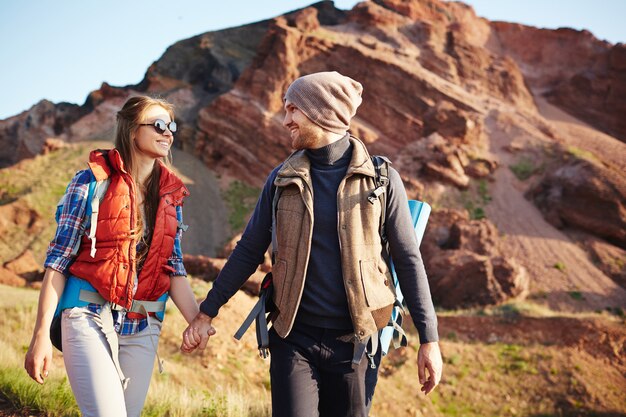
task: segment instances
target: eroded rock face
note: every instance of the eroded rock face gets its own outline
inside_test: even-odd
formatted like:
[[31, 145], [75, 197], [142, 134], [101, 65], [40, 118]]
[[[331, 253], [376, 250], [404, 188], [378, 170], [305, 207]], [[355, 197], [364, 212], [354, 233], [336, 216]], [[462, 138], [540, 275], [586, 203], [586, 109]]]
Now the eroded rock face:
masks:
[[498, 164], [489, 154], [482, 152], [482, 156], [476, 151], [472, 152], [473, 148], [462, 144], [455, 146], [453, 141], [447, 140], [436, 132], [426, 138], [410, 143], [399, 152], [396, 163], [401, 172], [409, 177], [422, 178], [444, 182], [463, 189], [469, 187], [470, 177], [479, 178], [488, 176], [497, 168]]
[[522, 69], [526, 82], [538, 91], [543, 91], [552, 103], [599, 129], [626, 142], [626, 122], [623, 115], [626, 110], [626, 45], [622, 44], [613, 45], [595, 38], [590, 32], [563, 28], [555, 30], [539, 29], [516, 24], [501, 22], [494, 22], [490, 24], [493, 29], [490, 48], [496, 52], [509, 54]]
[[42, 153], [44, 155], [66, 147], [67, 147], [67, 142], [64, 141], [60, 139], [54, 138], [47, 138], [44, 143]]
[[569, 78], [547, 94], [550, 101], [555, 104], [597, 128], [626, 142], [626, 120], [624, 116], [626, 111], [626, 53], [626, 44], [617, 44], [597, 58], [605, 66], [594, 66], [592, 70], [585, 69]]
[[494, 225], [486, 220], [476, 220], [470, 221], [466, 213], [453, 210], [442, 210], [432, 214], [427, 231], [427, 236], [424, 240], [421, 248], [425, 261], [434, 302], [445, 308], [459, 308], [499, 304], [513, 298], [523, 298], [528, 291], [529, 279], [526, 271], [515, 259], [503, 257], [498, 249], [498, 232]]
[[539, 184], [529, 191], [529, 195], [543, 212], [547, 221], [557, 227], [571, 226], [584, 230], [613, 242], [621, 247], [626, 249], [626, 179], [623, 174], [615, 171], [595, 161], [570, 157], [571, 161], [547, 173], [542, 179]]
[[431, 288], [432, 293], [435, 303], [443, 307], [452, 309], [457, 308], [494, 305], [499, 304], [518, 296], [528, 290], [528, 278], [525, 271], [517, 262], [499, 257], [491, 258], [462, 250], [450, 254], [447, 259], [446, 275], [435, 281]]
[[185, 254], [183, 261], [187, 272], [197, 278], [199, 278], [205, 281], [214, 281], [225, 264], [225, 259], [221, 258], [212, 258], [199, 255], [191, 255]]
[[585, 242], [585, 246], [589, 251], [595, 264], [608, 276], [612, 278], [617, 283], [624, 288], [626, 288], [626, 250], [620, 248], [598, 239], [587, 239]]
[[31, 250], [26, 250], [16, 258], [4, 264], [4, 269], [8, 270], [29, 282], [38, 281], [42, 280], [44, 271], [41, 265], [35, 260]]
[[[519, 114], [545, 134], [547, 123], [538, 115], [530, 91], [547, 91], [552, 102], [607, 132], [623, 132], [625, 55], [623, 45], [612, 46], [594, 38], [591, 34], [564, 29], [552, 31], [505, 23], [492, 23], [477, 17], [470, 6], [434, 0], [378, 0], [358, 3], [350, 12], [339, 11], [329, 2], [321, 2], [307, 8], [263, 22], [196, 36], [174, 44], [149, 68], [143, 81], [134, 86], [116, 87], [105, 84], [90, 94], [84, 106], [40, 102], [28, 111], [0, 123], [0, 168], [59, 145], [45, 140], [112, 139], [115, 114], [130, 95], [147, 93], [163, 96], [175, 104], [180, 131], [175, 145], [194, 151], [212, 170], [259, 187], [270, 171], [290, 153], [289, 135], [282, 126], [284, 91], [295, 78], [311, 72], [337, 70], [364, 84], [364, 100], [350, 130], [366, 142], [371, 153], [388, 155], [400, 172], [410, 197], [421, 198], [434, 185], [445, 190], [467, 188], [472, 178], [492, 178], [499, 162], [489, 153], [490, 133], [484, 116], [495, 109]], [[455, 280], [467, 275], [468, 285], [481, 289], [476, 299], [457, 298], [464, 304], [496, 303], [524, 292], [524, 274], [512, 260], [504, 260], [497, 249], [497, 234], [489, 222], [472, 223], [463, 215], [447, 213], [447, 219], [431, 224], [424, 244], [434, 257], [428, 260], [434, 286], [456, 285]], [[623, 174], [598, 166], [574, 169], [568, 166], [549, 174], [532, 196], [556, 225], [573, 225], [617, 242], [623, 242]], [[35, 221], [27, 207], [0, 206], [0, 233], [8, 220], [36, 232]], [[198, 268], [197, 273], [214, 280], [221, 261]], [[576, 199], [582, 199], [588, 208], [572, 209]]]
[[19, 200], [0, 206], [0, 234], [6, 234], [10, 228], [18, 227], [29, 232], [31, 234], [36, 233], [39, 228], [38, 222], [40, 218], [36, 211], [28, 207], [25, 203]]
[[0, 267], [0, 284], [16, 287], [23, 287], [27, 285], [27, 281], [23, 278], [11, 271], [5, 268]]
[[0, 168], [12, 165], [25, 158], [31, 158], [43, 152], [46, 139], [52, 137], [58, 137], [65, 133], [71, 124], [86, 112], [79, 106], [67, 103], [54, 104], [46, 100], [42, 100], [28, 110], [17, 115], [4, 120], [0, 120]]
[[[231, 89], [199, 112], [195, 150], [207, 163], [228, 174], [260, 186], [268, 172], [287, 155], [289, 148], [288, 136], [281, 124], [283, 116], [283, 95], [290, 83], [300, 75], [318, 71], [337, 70], [361, 82], [364, 87], [364, 101], [351, 125], [353, 133], [368, 143], [372, 153], [383, 154], [393, 157], [407, 145], [435, 132], [451, 143], [450, 153], [454, 153], [458, 143], [474, 147], [481, 141], [482, 125], [473, 108], [431, 82], [413, 63], [423, 45], [430, 45], [431, 51], [449, 64], [447, 78], [465, 81], [479, 89], [485, 88], [494, 96], [532, 108], [533, 104], [519, 72], [511, 60], [509, 73], [486, 69], [497, 67], [500, 59], [485, 51], [481, 58], [483, 66], [475, 71], [476, 63], [468, 61], [468, 54], [463, 55], [453, 52], [466, 42], [458, 26], [445, 27], [454, 32], [455, 44], [450, 44], [450, 39], [433, 32], [415, 34], [416, 19], [423, 17], [426, 25], [436, 25], [446, 13], [435, 13], [438, 19], [425, 12], [405, 10], [399, 2], [395, 5], [364, 2], [343, 17], [318, 4], [272, 21], [254, 60]], [[468, 179], [460, 173], [451, 158], [445, 158], [439, 166], [437, 160], [428, 162], [433, 175], [446, 176], [455, 186], [466, 187]], [[475, 176], [486, 176], [496, 166], [483, 161], [468, 170]]]
[[[184, 264], [188, 273], [197, 278], [210, 282], [214, 281], [226, 263], [227, 259], [223, 258], [211, 258], [200, 255], [184, 255]], [[266, 273], [259, 269], [251, 275], [249, 279], [244, 283], [241, 289], [248, 293], [248, 294], [258, 296], [260, 289], [261, 283]]]

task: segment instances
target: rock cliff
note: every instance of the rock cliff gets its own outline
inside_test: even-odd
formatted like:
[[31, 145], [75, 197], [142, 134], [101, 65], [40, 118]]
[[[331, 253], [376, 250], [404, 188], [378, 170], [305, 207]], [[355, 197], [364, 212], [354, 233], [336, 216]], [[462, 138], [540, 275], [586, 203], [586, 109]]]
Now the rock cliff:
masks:
[[[523, 224], [537, 226], [535, 237], [550, 243], [555, 232], [566, 246], [579, 241], [568, 231], [579, 230], [606, 244], [625, 248], [626, 204], [624, 198], [626, 139], [626, 48], [598, 40], [590, 32], [567, 29], [547, 30], [479, 18], [467, 4], [434, 0], [377, 0], [358, 3], [351, 11], [338, 10], [330, 0], [265, 21], [196, 36], [173, 44], [147, 71], [144, 80], [135, 86], [115, 87], [106, 84], [90, 94], [83, 106], [42, 101], [19, 115], [0, 121], [0, 167], [6, 167], [42, 152], [49, 137], [69, 141], [111, 137], [116, 111], [128, 96], [139, 93], [160, 94], [175, 104], [180, 127], [177, 146], [192, 153], [223, 178], [239, 180], [260, 187], [271, 169], [290, 153], [288, 137], [281, 124], [284, 91], [297, 76], [317, 71], [336, 70], [360, 81], [364, 85], [363, 101], [350, 130], [367, 143], [371, 153], [388, 155], [400, 171], [410, 197], [423, 199], [434, 205], [433, 225], [426, 234], [425, 251], [435, 293], [443, 305], [493, 304], [529, 293], [548, 292], [555, 294], [551, 302], [576, 310], [577, 305], [552, 286], [560, 257], [537, 266], [534, 259], [532, 236], [523, 230]], [[619, 271], [606, 274], [593, 265], [593, 252], [580, 252], [583, 256], [567, 255], [574, 262], [585, 262], [584, 267], [571, 267], [562, 288], [589, 286], [593, 307], [626, 304], [626, 291], [607, 276], [624, 277]], [[462, 296], [471, 289], [480, 289], [469, 298]], [[469, 277], [461, 287], [458, 277]]]

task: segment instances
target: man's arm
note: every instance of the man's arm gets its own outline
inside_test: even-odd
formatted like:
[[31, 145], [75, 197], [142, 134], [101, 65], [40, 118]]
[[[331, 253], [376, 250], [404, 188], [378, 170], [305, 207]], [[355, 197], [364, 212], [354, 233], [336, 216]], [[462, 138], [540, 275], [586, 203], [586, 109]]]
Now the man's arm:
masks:
[[388, 189], [386, 219], [386, 231], [389, 241], [390, 251], [403, 295], [420, 338], [420, 348], [418, 352], [418, 374], [422, 390], [426, 395], [433, 390], [440, 380], [442, 372], [442, 361], [438, 342], [437, 321], [426, 273], [415, 234], [409, 209], [406, 193], [398, 172], [390, 167], [389, 172], [390, 183]]
[[275, 187], [273, 183], [280, 166], [273, 170], [269, 176], [261, 193], [252, 216], [246, 227], [241, 239], [237, 244], [233, 252], [208, 293], [206, 298], [200, 305], [200, 312], [183, 333], [183, 343], [180, 348], [184, 352], [191, 352], [197, 347], [204, 349], [210, 336], [215, 333], [215, 329], [211, 326], [212, 318], [216, 317], [220, 309], [238, 290], [263, 261], [265, 253], [271, 242], [272, 204]]
[[437, 320], [431, 296], [428, 280], [414, 231], [405, 190], [398, 172], [390, 167], [389, 174], [390, 183], [388, 189], [386, 220], [386, 231], [389, 241], [390, 251], [403, 295], [414, 323], [418, 331], [421, 344], [438, 341]]

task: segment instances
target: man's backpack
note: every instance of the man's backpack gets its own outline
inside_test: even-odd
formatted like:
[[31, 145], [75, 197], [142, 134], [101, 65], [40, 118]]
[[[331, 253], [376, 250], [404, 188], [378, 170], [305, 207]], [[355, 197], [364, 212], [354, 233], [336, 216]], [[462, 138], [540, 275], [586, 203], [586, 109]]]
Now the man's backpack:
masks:
[[[381, 212], [380, 234], [385, 252], [385, 257], [390, 269], [396, 298], [390, 319], [386, 327], [380, 330], [378, 340], [372, 340], [367, 355], [374, 356], [378, 348], [384, 357], [388, 352], [392, 341], [394, 348], [406, 346], [408, 342], [405, 332], [402, 328], [403, 316], [406, 311], [406, 306], [399, 282], [390, 253], [385, 226], [387, 202], [388, 171], [390, 162], [386, 157], [378, 156], [371, 156], [375, 167], [377, 187], [369, 198], [377, 198], [381, 199], [382, 214]], [[432, 208], [426, 203], [415, 200], [407, 200], [418, 245], [420, 245], [428, 220]], [[382, 192], [378, 191], [381, 187], [385, 188]]]
[[[398, 280], [389, 251], [385, 225], [389, 166], [391, 163], [388, 158], [381, 156], [371, 156], [376, 174], [375, 179], [376, 187], [368, 197], [368, 201], [373, 204], [377, 199], [381, 199], [381, 219], [379, 232], [386, 252], [385, 256], [392, 273], [396, 299], [388, 325], [379, 331], [378, 338], [372, 338], [368, 354], [372, 358], [380, 347], [384, 356], [386, 355], [393, 340], [394, 348], [407, 345], [406, 335], [401, 326], [405, 309], [404, 298], [401, 292]], [[269, 346], [268, 325], [277, 313], [272, 301], [273, 286], [271, 281], [272, 276], [270, 271], [265, 277], [261, 285], [259, 299], [234, 336], [238, 341], [255, 320], [258, 347], [261, 358], [268, 358]], [[414, 200], [409, 200], [409, 206], [418, 242], [418, 246], [421, 241], [431, 209], [429, 204]], [[276, 232], [276, 210], [281, 191], [277, 188], [272, 205], [272, 263], [273, 265], [277, 247]]]
[[[89, 218], [90, 221], [90, 228], [88, 236], [91, 240], [91, 257], [95, 257], [96, 251], [96, 235], [99, 207], [100, 202], [105, 194], [110, 183], [110, 178], [98, 182], [91, 171], [89, 171], [91, 176], [88, 191], [86, 211], [84, 216], [80, 224], [75, 244], [72, 249], [71, 255], [75, 256], [79, 249], [82, 238], [86, 231]], [[62, 352], [61, 331], [61, 313], [63, 309], [63, 296], [62, 294], [54, 314], [50, 329], [50, 337], [53, 345]], [[67, 194], [67, 191], [58, 202], [55, 214], [55, 219], [58, 225]]]

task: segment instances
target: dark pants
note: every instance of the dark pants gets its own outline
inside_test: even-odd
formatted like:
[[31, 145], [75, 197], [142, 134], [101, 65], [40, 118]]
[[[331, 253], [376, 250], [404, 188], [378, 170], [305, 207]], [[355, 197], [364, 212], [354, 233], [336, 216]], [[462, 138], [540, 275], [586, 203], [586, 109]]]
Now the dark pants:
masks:
[[271, 363], [270, 367], [273, 417], [332, 417], [336, 416], [367, 417], [366, 402], [365, 374], [369, 364], [365, 355], [356, 369], [351, 368], [354, 351], [351, 331], [327, 329], [297, 323], [287, 338], [282, 340], [272, 328], [269, 337], [270, 343]]

